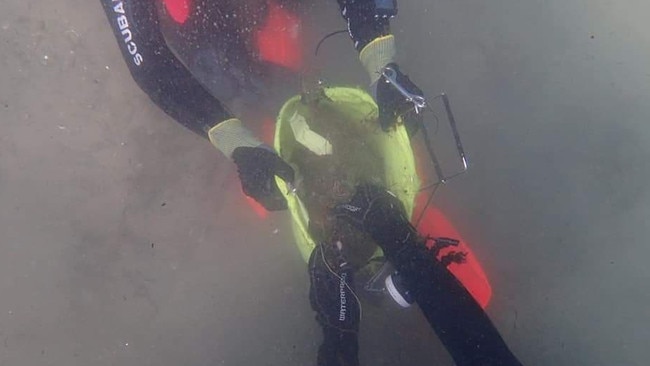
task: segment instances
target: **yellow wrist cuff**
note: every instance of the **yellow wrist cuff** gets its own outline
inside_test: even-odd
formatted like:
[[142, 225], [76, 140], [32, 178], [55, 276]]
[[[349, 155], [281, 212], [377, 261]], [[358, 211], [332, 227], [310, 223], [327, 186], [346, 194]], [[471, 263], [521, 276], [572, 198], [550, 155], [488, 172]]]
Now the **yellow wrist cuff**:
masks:
[[249, 147], [255, 147], [259, 146], [263, 143], [256, 138], [251, 133], [242, 123], [239, 119], [233, 118], [222, 122], [211, 128], [208, 132], [208, 137], [212, 144], [229, 158], [231, 158], [234, 150], [238, 147], [244, 146]]
[[371, 84], [375, 83], [381, 76], [381, 69], [391, 62], [394, 62], [396, 51], [395, 39], [393, 35], [386, 35], [388, 36], [379, 37], [367, 44], [361, 51], [359, 55], [360, 60], [368, 72], [371, 80]]

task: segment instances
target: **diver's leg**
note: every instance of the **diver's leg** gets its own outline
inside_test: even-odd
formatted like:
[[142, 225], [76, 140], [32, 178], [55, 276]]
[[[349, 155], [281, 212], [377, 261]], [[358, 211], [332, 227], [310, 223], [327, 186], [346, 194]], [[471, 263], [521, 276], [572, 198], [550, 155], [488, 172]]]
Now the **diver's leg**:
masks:
[[353, 268], [345, 262], [340, 253], [339, 249], [329, 244], [321, 244], [313, 251], [309, 261], [310, 289], [310, 300], [312, 308], [317, 312], [316, 318], [323, 331], [323, 341], [318, 352], [318, 366], [353, 366], [358, 365], [358, 336], [360, 317], [360, 305], [353, 291]]

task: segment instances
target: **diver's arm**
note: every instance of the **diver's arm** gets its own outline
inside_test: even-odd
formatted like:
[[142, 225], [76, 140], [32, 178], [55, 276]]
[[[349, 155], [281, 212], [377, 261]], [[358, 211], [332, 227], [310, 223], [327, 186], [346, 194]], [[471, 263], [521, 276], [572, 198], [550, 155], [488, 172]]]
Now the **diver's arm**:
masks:
[[428, 251], [418, 238], [418, 234], [406, 218], [401, 202], [382, 188], [371, 186], [365, 186], [359, 188], [349, 204], [338, 206], [336, 210], [339, 216], [346, 217], [358, 226], [366, 230], [383, 250], [386, 257], [395, 267], [407, 288], [430, 324], [458, 366], [517, 366], [522, 365], [509, 349], [496, 328], [477, 302], [454, 275]]
[[[347, 21], [349, 34], [353, 41], [355, 48], [359, 53], [360, 60], [369, 73], [372, 85], [379, 79], [381, 69], [390, 63], [394, 62], [395, 54], [395, 42], [394, 37], [390, 32], [390, 19], [397, 14], [396, 2], [376, 0], [337, 0], [343, 18]], [[396, 5], [393, 9], [380, 7], [378, 3], [386, 3]]]
[[286, 202], [275, 184], [275, 174], [289, 181], [293, 181], [293, 170], [270, 149], [265, 148], [262, 143], [249, 132], [238, 119], [234, 118], [221, 102], [215, 98], [203, 87], [174, 55], [168, 47], [160, 29], [156, 0], [100, 0], [102, 4], [133, 78], [140, 87], [160, 108], [177, 121], [194, 132], [209, 139], [214, 146], [237, 164], [244, 193], [254, 198], [269, 210], [277, 210], [286, 208]]
[[422, 122], [422, 117], [419, 112], [422, 106], [415, 108], [412, 99], [408, 99], [389, 82], [384, 74], [390, 71], [394, 73], [393, 82], [400, 84], [402, 89], [414, 96], [423, 96], [422, 92], [400, 69], [395, 63], [396, 51], [395, 38], [390, 32], [390, 19], [397, 15], [397, 0], [337, 0], [343, 17], [347, 20], [349, 33], [359, 54], [359, 58], [369, 75], [372, 93], [379, 107], [379, 121], [382, 127], [386, 131], [390, 130], [398, 121], [403, 121], [411, 137], [417, 131]]
[[201, 85], [172, 53], [167, 46], [159, 27], [158, 13], [155, 0], [100, 0], [102, 4], [126, 62], [133, 78], [142, 90], [164, 111], [174, 119], [189, 129], [207, 138], [208, 130], [221, 122], [233, 117], [220, 102], [216, 99]]

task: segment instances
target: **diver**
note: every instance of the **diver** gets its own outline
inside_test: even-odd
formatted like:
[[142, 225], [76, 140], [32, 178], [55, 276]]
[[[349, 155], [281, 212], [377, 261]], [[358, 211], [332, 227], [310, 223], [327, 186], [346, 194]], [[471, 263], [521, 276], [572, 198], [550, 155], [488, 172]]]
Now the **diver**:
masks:
[[[294, 9], [300, 6], [302, 0], [100, 0], [133, 78], [150, 99], [175, 120], [190, 130], [206, 138], [237, 166], [243, 191], [271, 211], [286, 209], [287, 204], [275, 182], [274, 175], [293, 183], [295, 173], [292, 168], [248, 130], [233, 111], [242, 103], [262, 103], [269, 94], [265, 89], [266, 74], [278, 70], [260, 58], [255, 42], [256, 31], [263, 26], [275, 7]], [[369, 233], [384, 250], [387, 257], [400, 272], [404, 285], [412, 295], [458, 365], [514, 365], [518, 364], [483, 311], [457, 280], [422, 250], [415, 232], [391, 195], [380, 189], [360, 188], [350, 204], [339, 206], [335, 216], [341, 220], [348, 220]], [[360, 60], [370, 76], [372, 93], [379, 107], [379, 121], [383, 130], [390, 130], [400, 115], [410, 131], [416, 130], [422, 118], [410, 101], [386, 79], [382, 71], [387, 65], [396, 72], [395, 80], [412, 95], [422, 95], [421, 91], [395, 64], [396, 49], [394, 36], [390, 32], [390, 21], [397, 13], [396, 0], [336, 0]], [[354, 269], [345, 260], [341, 243], [326, 243], [314, 250], [309, 265], [311, 283], [310, 300], [325, 334], [318, 356], [318, 365], [358, 365], [358, 301], [351, 286]], [[297, 71], [287, 64], [288, 74]]]

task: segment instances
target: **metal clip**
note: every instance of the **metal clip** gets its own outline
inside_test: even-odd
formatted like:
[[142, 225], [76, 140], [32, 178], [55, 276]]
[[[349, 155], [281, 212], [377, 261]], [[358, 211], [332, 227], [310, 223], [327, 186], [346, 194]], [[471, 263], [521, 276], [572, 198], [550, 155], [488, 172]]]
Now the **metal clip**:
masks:
[[411, 93], [407, 90], [400, 84], [397, 81], [397, 74], [396, 70], [389, 66], [387, 66], [382, 69], [381, 73], [388, 82], [400, 92], [405, 98], [409, 102], [413, 103], [415, 111], [419, 115], [420, 111], [427, 107], [427, 103], [425, 98], [423, 96]]

